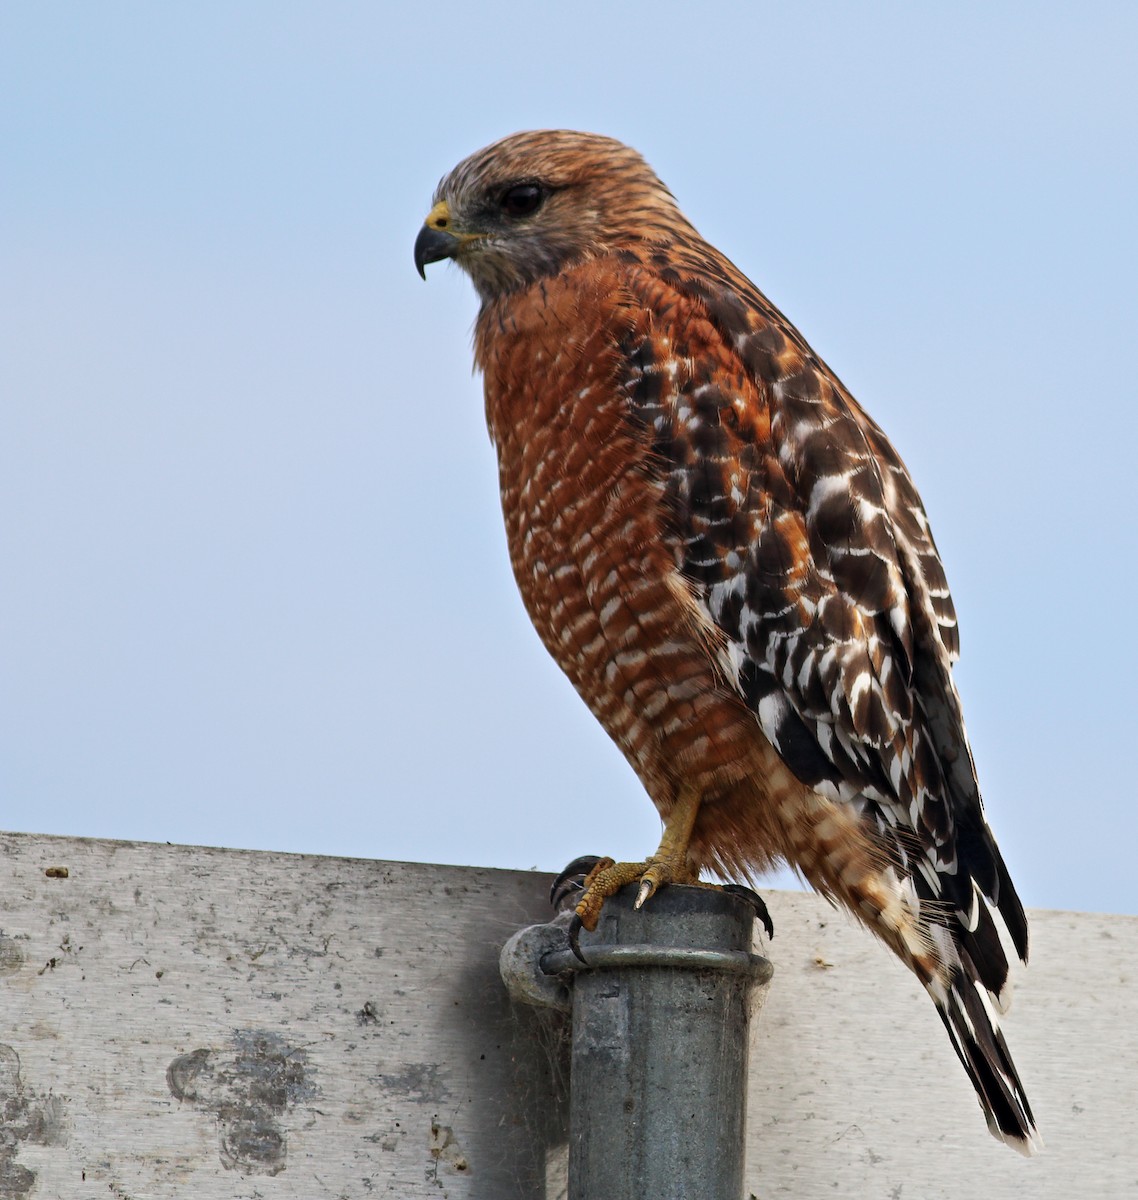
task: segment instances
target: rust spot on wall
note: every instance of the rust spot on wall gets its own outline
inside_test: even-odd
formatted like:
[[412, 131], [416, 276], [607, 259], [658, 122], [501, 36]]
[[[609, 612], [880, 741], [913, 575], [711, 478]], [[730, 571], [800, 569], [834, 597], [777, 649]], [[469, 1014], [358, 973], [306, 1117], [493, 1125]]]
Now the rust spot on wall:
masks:
[[432, 1121], [430, 1130], [429, 1151], [433, 1160], [432, 1167], [428, 1169], [427, 1178], [437, 1180], [440, 1165], [457, 1174], [469, 1173], [469, 1163], [451, 1126], [439, 1125], [437, 1118]]

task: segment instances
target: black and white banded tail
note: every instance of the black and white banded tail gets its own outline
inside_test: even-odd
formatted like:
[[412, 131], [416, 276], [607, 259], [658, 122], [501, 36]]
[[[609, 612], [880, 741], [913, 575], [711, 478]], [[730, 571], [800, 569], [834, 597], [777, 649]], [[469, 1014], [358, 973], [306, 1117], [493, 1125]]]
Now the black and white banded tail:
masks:
[[965, 969], [957, 973], [948, 990], [947, 1000], [933, 996], [939, 1014], [948, 1032], [951, 1041], [976, 1091], [991, 1133], [1022, 1154], [1030, 1155], [1043, 1148], [1029, 1102], [998, 1023], [998, 1019], [986, 988]]

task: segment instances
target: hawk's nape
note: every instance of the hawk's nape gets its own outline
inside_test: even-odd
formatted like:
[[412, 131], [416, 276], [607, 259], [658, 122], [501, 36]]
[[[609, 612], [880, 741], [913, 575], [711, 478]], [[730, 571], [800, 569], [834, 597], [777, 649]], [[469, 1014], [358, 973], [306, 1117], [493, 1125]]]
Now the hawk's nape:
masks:
[[509, 136], [464, 160], [442, 180], [415, 249], [416, 266], [450, 258], [469, 274], [482, 301], [475, 332], [513, 570], [528, 611], [543, 642], [636, 771], [665, 823], [662, 845], [644, 864], [597, 864], [576, 910], [588, 927], [608, 895], [631, 880], [641, 880], [641, 898], [669, 882], [695, 882], [703, 869], [744, 880], [783, 860], [869, 927], [915, 972], [933, 999], [995, 1135], [1027, 1154], [1040, 1144], [1031, 1110], [996, 1019], [1007, 1000], [1008, 964], [996, 922], [1001, 920], [1019, 957], [1028, 957], [1026, 917], [986, 821], [951, 668], [959, 648], [954, 607], [923, 505], [894, 447], [780, 311], [684, 218], [670, 193], [635, 151], [609, 138], [567, 131], [540, 131]]

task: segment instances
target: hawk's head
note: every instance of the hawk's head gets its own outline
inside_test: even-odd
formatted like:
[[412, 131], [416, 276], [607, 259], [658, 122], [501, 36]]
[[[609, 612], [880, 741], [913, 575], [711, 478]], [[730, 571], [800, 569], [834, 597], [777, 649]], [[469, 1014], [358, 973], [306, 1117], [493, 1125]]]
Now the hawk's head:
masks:
[[662, 241], [675, 237], [678, 227], [690, 231], [672, 196], [637, 152], [613, 139], [593, 134], [562, 130], [518, 133], [486, 147], [460, 163], [438, 184], [433, 206], [415, 243], [415, 264], [423, 276], [425, 264], [450, 257], [469, 273], [483, 301], [524, 287], [578, 259], [596, 255], [633, 242]]

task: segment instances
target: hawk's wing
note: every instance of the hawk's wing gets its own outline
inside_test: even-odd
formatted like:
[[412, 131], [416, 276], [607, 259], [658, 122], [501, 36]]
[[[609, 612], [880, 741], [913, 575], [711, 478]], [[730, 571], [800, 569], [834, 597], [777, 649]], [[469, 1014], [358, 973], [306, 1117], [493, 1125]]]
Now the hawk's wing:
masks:
[[[943, 925], [955, 911], [961, 945], [971, 954], [983, 984], [998, 995], [1008, 969], [990, 914], [975, 890], [999, 907], [1021, 958], [1027, 951], [1026, 920], [984, 816], [951, 668], [958, 646], [955, 613], [925, 512], [907, 471], [888, 440], [775, 307], [715, 251], [673, 247], [667, 259], [628, 261], [638, 300], [653, 316], [623, 347], [632, 372], [627, 384], [632, 409], [651, 431], [655, 461], [666, 490], [665, 518], [683, 574], [726, 641], [718, 648], [721, 664], [785, 762], [802, 781], [835, 800], [851, 804], [875, 829], [896, 865]], [[672, 373], [671, 387], [661, 387], [660, 371]]]

